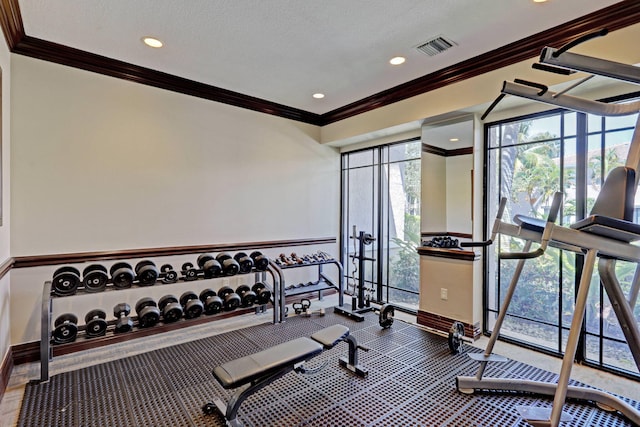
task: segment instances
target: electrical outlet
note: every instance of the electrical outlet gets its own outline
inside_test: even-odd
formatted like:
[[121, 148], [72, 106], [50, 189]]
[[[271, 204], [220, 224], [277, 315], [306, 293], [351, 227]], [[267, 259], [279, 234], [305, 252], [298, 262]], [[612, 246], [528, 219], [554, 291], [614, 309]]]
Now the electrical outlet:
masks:
[[448, 289], [446, 288], [441, 288], [440, 291], [440, 296], [441, 300], [447, 300], [448, 298]]

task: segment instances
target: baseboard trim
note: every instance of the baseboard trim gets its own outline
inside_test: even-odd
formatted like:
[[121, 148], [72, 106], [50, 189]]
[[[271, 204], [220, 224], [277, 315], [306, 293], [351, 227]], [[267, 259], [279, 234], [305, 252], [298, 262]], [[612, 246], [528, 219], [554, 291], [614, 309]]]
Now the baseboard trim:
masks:
[[[420, 310], [418, 310], [417, 323], [420, 325], [448, 334], [451, 326], [457, 320]], [[462, 322], [464, 326], [465, 336], [471, 338], [475, 341], [481, 336], [480, 323], [471, 324]]]
[[8, 386], [10, 377], [13, 370], [14, 365], [14, 361], [11, 347], [9, 347], [1, 364], [0, 365], [0, 403], [4, 396], [6, 390]]

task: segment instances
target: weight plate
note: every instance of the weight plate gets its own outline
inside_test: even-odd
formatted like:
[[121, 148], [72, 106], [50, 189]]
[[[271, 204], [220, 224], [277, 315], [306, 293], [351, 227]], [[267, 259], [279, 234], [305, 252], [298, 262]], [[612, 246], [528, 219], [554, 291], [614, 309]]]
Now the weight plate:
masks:
[[[108, 276], [105, 268], [99, 265], [95, 265], [95, 268], [91, 269], [92, 266], [87, 267], [83, 272], [83, 285], [86, 292], [99, 292], [103, 291], [106, 287], [108, 280]], [[98, 267], [102, 267], [103, 268], [97, 268]]]
[[197, 264], [200, 268], [204, 268], [204, 263], [205, 265], [206, 261], [212, 260], [216, 259], [210, 254], [205, 253], [198, 256], [197, 260]]
[[250, 257], [253, 259], [255, 268], [260, 271], [266, 271], [269, 265], [269, 258], [264, 255], [259, 251], [255, 251], [251, 253]]
[[151, 264], [151, 265], [147, 264], [138, 268], [137, 272], [138, 276], [139, 286], [152, 286], [157, 280], [159, 273], [155, 265]]
[[118, 269], [112, 270], [112, 281], [115, 288], [121, 289], [125, 289], [131, 287], [135, 278], [134, 273], [130, 266], [122, 266]]
[[182, 263], [181, 270], [184, 271], [188, 270], [193, 269], [194, 266], [193, 263], [189, 262]]
[[78, 269], [74, 267], [70, 266], [64, 266], [55, 270], [53, 277], [54, 277], [59, 274], [68, 272], [76, 274], [78, 276], [80, 276], [80, 273]]
[[198, 296], [195, 292], [191, 291], [185, 291], [180, 297], [179, 301], [182, 306], [186, 306], [186, 305], [190, 300], [194, 299], [198, 300]]
[[209, 288], [206, 288], [200, 292], [199, 299], [203, 302], [204, 302], [210, 297], [218, 295], [216, 293], [216, 292]]
[[214, 295], [209, 297], [204, 301], [205, 307], [205, 312], [207, 315], [211, 315], [220, 313], [223, 309], [224, 305], [222, 299], [218, 296]]
[[94, 319], [89, 321], [86, 325], [86, 329], [85, 330], [87, 337], [96, 337], [105, 335], [107, 330], [108, 324], [104, 319]]
[[172, 323], [177, 321], [181, 318], [183, 314], [183, 310], [179, 303], [172, 301], [165, 306], [163, 310], [163, 319], [164, 323]]
[[244, 307], [249, 307], [255, 304], [256, 302], [257, 296], [254, 291], [249, 290], [242, 294], [241, 297], [241, 305]]
[[252, 271], [254, 264], [253, 260], [242, 251], [234, 256], [234, 259], [238, 262], [239, 266], [239, 273], [244, 274], [250, 273]]
[[142, 309], [150, 306], [157, 307], [157, 306], [156, 302], [151, 298], [149, 297], [145, 297], [141, 299], [136, 303], [135, 308], [137, 314], [140, 315]]
[[271, 295], [272, 297], [271, 291], [265, 288], [263, 288], [256, 292], [257, 297], [256, 299], [256, 303], [260, 305], [268, 304], [271, 300]]
[[109, 271], [111, 276], [113, 276], [115, 271], [119, 269], [124, 268], [132, 269], [131, 265], [129, 263], [123, 262], [118, 262], [111, 266], [110, 270]]
[[153, 261], [149, 260], [142, 260], [136, 264], [135, 270], [136, 274], [140, 274], [140, 270], [142, 267], [152, 265], [150, 266], [155, 266], [155, 264]]
[[166, 264], [162, 265], [160, 271], [163, 273], [167, 273], [165, 272], [171, 271], [173, 270], [173, 266], [170, 264]]
[[56, 326], [53, 332], [53, 337], [54, 343], [59, 344], [69, 343], [70, 342], [75, 341], [78, 331], [77, 325], [72, 323], [67, 323]]
[[205, 274], [205, 278], [211, 278], [220, 276], [222, 272], [222, 267], [219, 262], [212, 258], [204, 262], [203, 269]]
[[254, 284], [251, 289], [255, 292], [258, 293], [260, 290], [265, 289], [266, 289], [266, 285], [262, 282], [258, 282]]
[[202, 302], [198, 299], [193, 299], [188, 301], [185, 307], [185, 318], [190, 319], [196, 318], [202, 315], [204, 310], [204, 306]]
[[85, 323], [87, 323], [91, 320], [95, 318], [102, 319], [106, 319], [106, 314], [103, 310], [99, 309], [94, 309], [90, 311], [85, 315]]
[[164, 277], [162, 281], [165, 283], [174, 283], [178, 281], [178, 274], [177, 272], [173, 270], [169, 270], [164, 273]]
[[144, 306], [139, 314], [138, 319], [138, 326], [141, 328], [151, 327], [156, 325], [159, 321], [160, 317], [160, 313], [159, 309], [155, 306]]
[[83, 277], [93, 271], [101, 271], [105, 273], [109, 272], [108, 271], [106, 267], [100, 264], [91, 264], [83, 269]]
[[242, 294], [251, 290], [251, 289], [249, 286], [245, 285], [241, 285], [236, 289], [236, 293], [238, 293], [241, 297], [242, 295]]
[[392, 326], [394, 319], [395, 310], [393, 306], [385, 304], [380, 308], [379, 319], [379, 324], [384, 330]]
[[57, 274], [53, 276], [52, 284], [52, 288], [55, 294], [62, 296], [74, 294], [80, 284], [80, 279], [79, 272], [77, 273], [77, 269], [72, 269], [76, 271], [67, 270], [63, 271], [57, 271]]
[[163, 312], [165, 308], [168, 304], [173, 303], [178, 303], [178, 299], [173, 295], [166, 295], [162, 297], [161, 297], [158, 302], [158, 308]]
[[231, 255], [230, 254], [226, 252], [223, 252], [216, 255], [216, 260], [222, 264], [225, 260], [229, 259], [233, 259]]
[[240, 296], [234, 292], [232, 293], [227, 295], [224, 299], [224, 310], [227, 311], [232, 311], [236, 309], [240, 306], [242, 302]]
[[449, 332], [448, 339], [448, 343], [450, 351], [454, 354], [458, 354], [462, 351], [462, 347], [464, 334], [464, 324], [456, 321], [452, 325]]
[[66, 313], [57, 317], [54, 323], [54, 327], [57, 327], [65, 323], [69, 323], [76, 324], [78, 323], [78, 319], [76, 315], [72, 313]]
[[232, 276], [238, 274], [240, 270], [240, 266], [237, 261], [232, 258], [228, 258], [223, 261], [222, 262], [222, 268], [224, 272], [224, 274], [228, 276]]

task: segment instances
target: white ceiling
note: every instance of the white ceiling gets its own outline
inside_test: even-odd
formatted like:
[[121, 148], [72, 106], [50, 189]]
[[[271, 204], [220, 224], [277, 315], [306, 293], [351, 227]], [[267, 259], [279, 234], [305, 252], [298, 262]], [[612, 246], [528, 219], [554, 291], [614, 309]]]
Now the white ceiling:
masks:
[[[619, 2], [614, 0], [550, 0], [546, 3], [534, 3], [529, 0], [187, 0], [19, 0], [25, 31], [27, 35], [215, 86], [315, 113], [322, 114], [390, 88]], [[456, 47], [433, 57], [418, 52], [414, 47], [439, 34], [457, 42]], [[160, 49], [147, 48], [140, 40], [145, 35], [157, 36], [166, 45]], [[400, 66], [391, 66], [387, 60], [396, 55], [406, 56], [407, 62]], [[311, 95], [316, 92], [326, 93], [325, 99], [315, 100]]]

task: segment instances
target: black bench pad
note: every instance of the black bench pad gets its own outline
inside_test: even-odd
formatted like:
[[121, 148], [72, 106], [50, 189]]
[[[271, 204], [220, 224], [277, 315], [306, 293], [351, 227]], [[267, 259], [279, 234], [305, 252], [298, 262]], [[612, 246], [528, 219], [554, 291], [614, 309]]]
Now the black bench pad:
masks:
[[640, 225], [632, 222], [600, 215], [592, 215], [571, 225], [571, 228], [625, 242], [632, 242], [640, 239]]
[[325, 349], [330, 349], [349, 335], [349, 328], [343, 325], [337, 324], [332, 326], [325, 328], [311, 335], [311, 339], [318, 342], [323, 345]]
[[213, 369], [213, 375], [225, 389], [234, 388], [241, 386], [254, 380], [268, 376], [275, 373], [288, 366], [292, 366], [296, 364], [304, 361], [322, 352], [323, 348], [318, 342], [306, 337], [302, 337], [277, 345], [254, 354], [230, 361]]
[[546, 225], [546, 220], [535, 218], [518, 214], [514, 216], [514, 223], [515, 223], [525, 229], [536, 232], [542, 233]]

